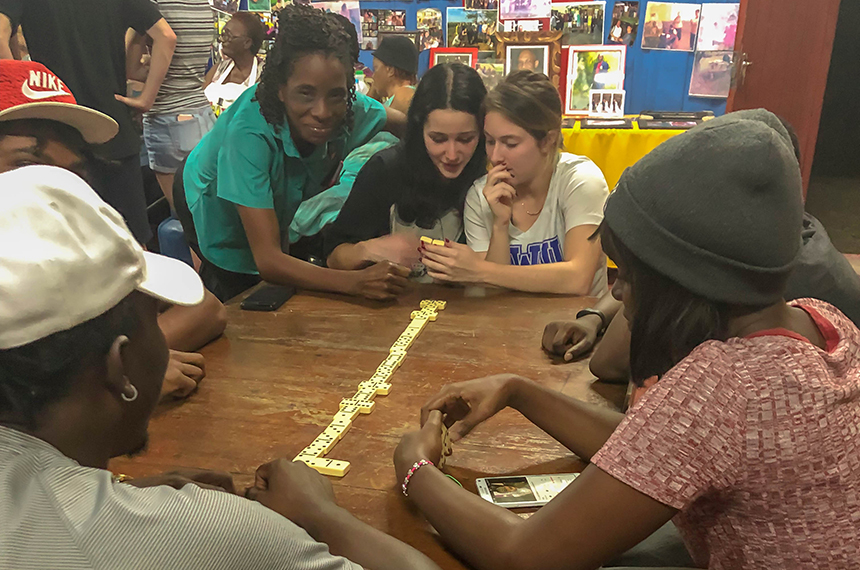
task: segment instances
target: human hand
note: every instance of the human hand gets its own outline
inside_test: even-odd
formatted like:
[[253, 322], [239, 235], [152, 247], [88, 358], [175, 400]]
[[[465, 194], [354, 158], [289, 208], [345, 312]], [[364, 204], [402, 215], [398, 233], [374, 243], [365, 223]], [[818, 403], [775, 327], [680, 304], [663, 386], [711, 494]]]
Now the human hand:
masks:
[[366, 241], [362, 243], [367, 261], [378, 262], [388, 261], [407, 268], [412, 268], [420, 259], [419, 246], [421, 242], [418, 237], [410, 234], [395, 233]]
[[229, 473], [209, 470], [187, 469], [180, 469], [154, 476], [132, 479], [126, 482], [133, 486], [142, 488], [166, 485], [176, 489], [180, 489], [189, 484], [193, 484], [204, 489], [215, 490], [235, 494], [236, 492], [232, 477]]
[[442, 439], [443, 415], [441, 411], [433, 410], [427, 416], [426, 421], [422, 421], [423, 425], [421, 429], [405, 434], [402, 438], [394, 453], [394, 463], [398, 481], [402, 482], [410, 468], [417, 462], [423, 459], [428, 460], [439, 466], [443, 451]]
[[586, 315], [581, 318], [571, 322], [557, 321], [549, 323], [544, 330], [542, 340], [542, 345], [545, 351], [556, 356], [562, 356], [567, 363], [586, 354], [595, 346], [603, 322], [598, 315]]
[[182, 399], [187, 397], [196, 390], [199, 384], [205, 376], [205, 364], [204, 357], [197, 353], [188, 353], [170, 350], [170, 357], [162, 386], [160, 399], [164, 401], [170, 399]]
[[254, 485], [246, 490], [245, 496], [260, 503], [296, 523], [310, 532], [308, 527], [317, 516], [336, 506], [335, 498], [330, 481], [325, 477], [301, 462], [279, 459], [258, 467]]
[[355, 278], [349, 293], [355, 295], [360, 295], [372, 300], [391, 300], [405, 292], [409, 284], [408, 277], [412, 270], [390, 262], [380, 262], [361, 270], [354, 272]]
[[486, 262], [482, 256], [471, 249], [467, 245], [446, 241], [446, 246], [435, 246], [422, 243], [423, 256], [420, 261], [427, 267], [428, 275], [440, 281], [478, 283], [483, 281], [482, 268]]
[[502, 374], [454, 384], [446, 386], [423, 406], [421, 412], [422, 425], [428, 422], [433, 411], [438, 409], [444, 416], [445, 424], [449, 426], [449, 433], [452, 443], [460, 440], [479, 424], [493, 416], [507, 406], [513, 389], [512, 382], [520, 377], [509, 374]]
[[131, 109], [140, 113], [145, 113], [149, 111], [154, 104], [154, 101], [149, 98], [145, 98], [142, 94], [135, 97], [128, 97], [117, 94], [115, 94], [115, 99], [123, 103]]
[[512, 185], [513, 178], [504, 164], [498, 164], [489, 171], [486, 184], [483, 190], [483, 194], [489, 204], [495, 219], [495, 223], [506, 226], [511, 223], [512, 215], [513, 202], [516, 196], [516, 191]]

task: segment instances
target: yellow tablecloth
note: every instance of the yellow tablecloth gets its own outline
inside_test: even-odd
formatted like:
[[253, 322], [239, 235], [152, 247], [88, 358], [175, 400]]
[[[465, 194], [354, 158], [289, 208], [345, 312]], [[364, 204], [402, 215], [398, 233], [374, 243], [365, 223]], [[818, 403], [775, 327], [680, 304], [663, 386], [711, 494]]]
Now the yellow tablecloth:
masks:
[[640, 130], [634, 120], [633, 129], [581, 129], [578, 121], [574, 128], [563, 129], [562, 133], [565, 152], [589, 157], [602, 171], [611, 190], [615, 187], [625, 169], [633, 164], [664, 141], [686, 131], [682, 130]]

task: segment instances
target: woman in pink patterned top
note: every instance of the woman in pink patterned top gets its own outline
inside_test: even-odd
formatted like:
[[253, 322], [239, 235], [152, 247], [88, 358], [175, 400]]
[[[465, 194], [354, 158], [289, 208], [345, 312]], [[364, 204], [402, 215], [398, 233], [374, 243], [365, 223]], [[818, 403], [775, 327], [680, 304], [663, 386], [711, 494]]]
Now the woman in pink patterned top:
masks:
[[459, 488], [438, 470], [424, 463], [408, 478], [408, 496], [454, 551], [479, 569], [591, 569], [606, 565], [673, 518], [698, 568], [723, 569], [858, 568], [860, 556], [860, 332], [842, 313], [827, 303], [809, 299], [785, 303], [782, 292], [799, 250], [802, 209], [800, 174], [787, 133], [774, 114], [761, 110], [735, 113], [710, 121], [665, 143], [627, 171], [608, 201], [600, 235], [604, 249], [620, 266], [613, 294], [622, 301], [631, 329], [630, 369], [635, 383], [655, 375], [660, 378], [626, 416], [574, 400], [518, 376], [499, 376], [448, 386], [422, 409], [422, 430], [406, 435], [395, 453], [395, 466], [401, 478], [420, 460], [436, 462], [440, 456], [439, 425], [445, 420], [455, 441], [506, 406], [514, 408], [591, 465], [549, 504], [526, 521]]

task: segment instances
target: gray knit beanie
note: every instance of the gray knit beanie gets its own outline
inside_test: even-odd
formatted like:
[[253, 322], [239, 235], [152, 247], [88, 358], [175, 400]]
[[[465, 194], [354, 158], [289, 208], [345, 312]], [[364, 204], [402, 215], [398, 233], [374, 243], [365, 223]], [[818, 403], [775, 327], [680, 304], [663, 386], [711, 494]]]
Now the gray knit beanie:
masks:
[[760, 109], [733, 113], [704, 123], [663, 143], [625, 172], [606, 204], [605, 221], [617, 238], [642, 262], [696, 294], [714, 301], [755, 306], [771, 304], [781, 299], [801, 246], [802, 200], [802, 180], [789, 135], [775, 114]]

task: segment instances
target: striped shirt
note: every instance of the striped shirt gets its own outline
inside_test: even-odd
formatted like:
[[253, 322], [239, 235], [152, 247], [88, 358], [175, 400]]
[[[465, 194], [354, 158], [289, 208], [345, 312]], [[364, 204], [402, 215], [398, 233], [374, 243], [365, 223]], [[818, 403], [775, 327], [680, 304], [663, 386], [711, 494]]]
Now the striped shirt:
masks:
[[207, 66], [210, 56], [215, 34], [213, 13], [208, 0], [157, 0], [158, 9], [176, 34], [177, 42], [172, 62], [152, 108], [149, 114], [162, 114], [185, 113], [207, 107], [209, 103], [203, 91], [203, 85]]
[[326, 545], [315, 541], [302, 529], [262, 505], [228, 493], [202, 489], [190, 484], [179, 490], [164, 486], [139, 489], [126, 484], [114, 483], [109, 471], [81, 466], [44, 441], [0, 425], [0, 570], [58, 569], [178, 569], [189, 570], [250, 569], [335, 570], [360, 568], [347, 560], [330, 554]]

